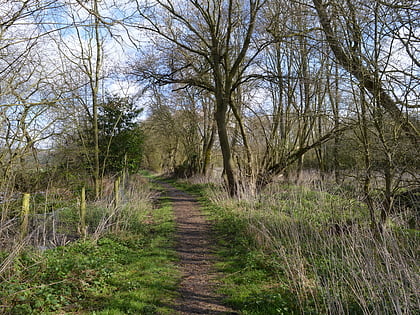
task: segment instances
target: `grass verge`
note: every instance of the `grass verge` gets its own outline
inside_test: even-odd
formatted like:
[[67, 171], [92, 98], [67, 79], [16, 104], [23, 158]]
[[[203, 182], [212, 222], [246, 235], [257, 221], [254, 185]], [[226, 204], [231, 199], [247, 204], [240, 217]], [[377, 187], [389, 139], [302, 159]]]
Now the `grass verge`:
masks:
[[218, 290], [225, 298], [225, 303], [244, 315], [298, 314], [298, 307], [294, 301], [295, 300], [274, 270], [278, 270], [275, 259], [266, 254], [262, 248], [255, 246], [254, 240], [247, 231], [247, 220], [230, 208], [221, 206], [209, 199], [209, 191], [221, 190], [216, 186], [210, 183], [202, 184], [191, 184], [185, 181], [170, 182], [179, 188], [196, 196], [208, 218], [213, 221], [215, 230], [215, 241], [218, 246], [217, 253], [220, 259], [216, 266], [222, 275], [222, 284]]
[[176, 254], [172, 248], [174, 225], [171, 206], [166, 200], [162, 200], [159, 207], [135, 215], [136, 222], [131, 224], [129, 229], [115, 233], [107, 233], [95, 241], [89, 240], [76, 242], [65, 246], [43, 251], [35, 250], [27, 250], [17, 257], [13, 267], [0, 284], [0, 313], [9, 314], [65, 314], [69, 313], [86, 314], [172, 314], [170, 303], [174, 299], [179, 276], [174, 265]]
[[214, 220], [221, 260], [218, 266], [224, 276], [221, 291], [227, 297], [226, 301], [244, 315], [261, 314], [417, 314], [420, 302], [417, 292], [420, 283], [418, 275], [419, 266], [418, 249], [419, 232], [400, 228], [386, 228], [381, 236], [373, 233], [369, 227], [367, 213], [363, 204], [351, 199], [294, 186], [280, 186], [248, 199], [230, 199], [220, 187], [212, 185], [191, 185], [183, 182], [180, 187], [198, 195], [209, 216]]

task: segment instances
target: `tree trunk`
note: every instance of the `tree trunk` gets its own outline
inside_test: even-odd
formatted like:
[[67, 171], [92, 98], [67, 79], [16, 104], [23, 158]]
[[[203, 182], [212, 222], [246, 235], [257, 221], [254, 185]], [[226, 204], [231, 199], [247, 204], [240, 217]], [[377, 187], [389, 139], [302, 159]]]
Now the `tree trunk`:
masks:
[[[102, 61], [102, 48], [100, 34], [100, 23], [99, 18], [95, 15], [94, 19], [95, 37], [96, 51], [96, 55], [94, 67], [94, 73], [90, 77], [91, 83], [92, 101], [93, 121], [94, 143], [94, 181], [95, 197], [98, 198], [100, 197], [101, 186], [100, 165], [100, 159], [99, 155], [100, 151], [99, 146], [99, 139], [98, 116], [98, 110], [100, 74]], [[94, 13], [98, 13], [98, 4], [97, 0], [95, 0], [93, 4]]]
[[361, 130], [361, 138], [363, 146], [365, 172], [363, 180], [363, 190], [364, 198], [369, 210], [370, 217], [371, 223], [371, 227], [374, 231], [378, 230], [378, 226], [375, 213], [375, 206], [371, 194], [371, 185], [372, 171], [371, 154], [369, 134], [367, 123], [367, 107], [364, 92], [362, 87], [361, 89], [361, 112], [359, 117], [359, 121]]
[[208, 172], [208, 168], [210, 164], [211, 158], [211, 152], [214, 142], [215, 139], [216, 125], [213, 123], [210, 133], [209, 140], [205, 139], [205, 141], [203, 145], [203, 153], [201, 170], [200, 171], [202, 175], [206, 176]]
[[226, 182], [229, 194], [229, 195], [233, 197], [237, 195], [237, 185], [233, 167], [233, 162], [227, 129], [227, 123], [226, 119], [227, 105], [222, 99], [216, 97], [217, 106], [215, 116], [218, 132], [219, 140], [223, 158], [223, 170], [226, 177]]
[[[339, 104], [340, 103], [339, 94], [338, 70], [338, 65], [335, 65], [334, 83], [333, 84], [334, 88], [331, 92], [330, 86], [331, 88], [331, 84], [329, 81], [329, 77], [327, 77], [327, 84], [329, 97], [332, 107], [334, 124], [334, 128], [337, 129], [340, 127]], [[341, 135], [337, 133], [334, 137], [334, 142], [332, 152], [333, 164], [333, 168], [335, 181], [338, 185], [340, 182], [340, 175], [339, 156], [338, 158], [339, 153], [340, 139]]]

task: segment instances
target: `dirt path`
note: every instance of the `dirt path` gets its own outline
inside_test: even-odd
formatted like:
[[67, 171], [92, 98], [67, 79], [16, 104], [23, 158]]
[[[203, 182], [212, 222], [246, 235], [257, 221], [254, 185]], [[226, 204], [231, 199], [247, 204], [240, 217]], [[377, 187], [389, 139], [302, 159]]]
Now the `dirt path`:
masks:
[[212, 253], [211, 238], [211, 225], [200, 212], [198, 203], [193, 197], [165, 183], [161, 183], [165, 188], [167, 192], [167, 196], [171, 199], [177, 225], [176, 235], [177, 239], [177, 245], [176, 249], [180, 259], [179, 266], [182, 274], [182, 278], [179, 289], [180, 297], [176, 302], [174, 308], [177, 314], [239, 314], [221, 303], [222, 297], [214, 292], [217, 285], [217, 274], [212, 267], [216, 259]]

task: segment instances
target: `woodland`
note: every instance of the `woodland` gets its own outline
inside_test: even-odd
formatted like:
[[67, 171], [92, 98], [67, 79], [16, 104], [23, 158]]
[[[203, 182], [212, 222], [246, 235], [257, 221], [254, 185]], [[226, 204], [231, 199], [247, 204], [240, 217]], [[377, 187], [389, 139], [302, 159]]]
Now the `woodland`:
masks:
[[[165, 181], [196, 196], [214, 227], [221, 263], [217, 264], [222, 276], [220, 291], [228, 305], [240, 314], [416, 314], [420, 308], [419, 245], [420, 195], [420, 2], [411, 0], [0, 0], [0, 314], [173, 314], [170, 308], [180, 277], [174, 266], [173, 245], [176, 221], [171, 210], [171, 201], [161, 196], [166, 189], [158, 182]], [[131, 279], [123, 270], [142, 269], [144, 273]]]

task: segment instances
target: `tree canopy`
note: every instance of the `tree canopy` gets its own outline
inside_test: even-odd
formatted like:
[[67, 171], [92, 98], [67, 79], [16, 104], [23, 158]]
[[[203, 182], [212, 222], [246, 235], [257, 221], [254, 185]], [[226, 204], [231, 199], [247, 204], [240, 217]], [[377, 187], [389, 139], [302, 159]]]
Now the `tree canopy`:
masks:
[[[412, 150], [419, 143], [419, 44], [418, 3], [402, 0], [383, 1], [365, 0], [350, 1], [294, 0], [128, 1], [3, 1], [0, 33], [1, 117], [1, 170], [8, 176], [30, 162], [33, 168], [41, 168], [40, 153], [44, 148], [57, 148], [75, 134], [82, 135], [79, 150], [96, 183], [95, 192], [99, 193], [101, 177], [106, 173], [120, 171], [124, 164], [134, 171], [141, 165], [186, 176], [197, 174], [221, 174], [232, 197], [247, 189], [260, 190], [277, 178], [308, 168], [315, 168], [322, 177], [333, 172], [337, 183], [355, 175], [366, 196], [371, 196], [378, 183], [390, 208], [396, 191], [402, 187], [418, 185], [417, 164], [402, 161], [417, 161]], [[145, 108], [142, 121], [136, 121], [138, 107]], [[383, 167], [375, 170], [379, 159]], [[348, 153], [356, 149], [357, 157]]]

